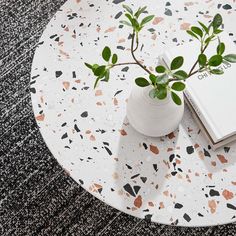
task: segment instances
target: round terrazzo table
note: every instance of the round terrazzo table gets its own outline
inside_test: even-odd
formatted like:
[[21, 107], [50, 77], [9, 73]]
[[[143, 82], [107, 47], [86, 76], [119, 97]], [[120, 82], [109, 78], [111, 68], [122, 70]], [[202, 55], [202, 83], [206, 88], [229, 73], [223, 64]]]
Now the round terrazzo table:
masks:
[[[37, 122], [44, 139], [49, 148], [57, 160], [67, 171], [75, 181], [82, 185], [85, 189], [104, 202], [128, 214], [160, 223], [187, 226], [207, 226], [234, 222], [236, 215], [236, 143], [213, 152], [196, 126], [187, 108], [182, 122], [178, 130], [165, 137], [159, 138], [151, 138], [143, 136], [135, 131], [129, 124], [126, 118], [126, 101], [133, 85], [133, 80], [141, 71], [136, 67], [115, 68], [112, 72], [110, 83], [101, 83], [97, 90], [93, 89], [94, 78], [84, 66], [84, 62], [94, 63], [100, 60], [100, 52], [105, 45], [110, 45], [113, 51], [117, 52], [121, 61], [128, 60], [130, 43], [128, 27], [119, 28], [119, 20], [123, 18], [122, 0], [102, 1], [69, 0], [53, 18], [47, 27], [40, 41], [36, 51], [32, 67], [31, 89], [32, 101]], [[141, 59], [145, 59], [146, 63], [155, 66], [157, 55], [168, 48], [190, 40], [184, 31], [190, 24], [194, 24], [198, 20], [209, 21], [216, 12], [220, 12], [226, 21], [226, 28], [234, 38], [232, 19], [236, 19], [235, 6], [217, 4], [219, 1], [159, 1], [149, 0], [144, 2], [148, 7], [150, 13], [154, 13], [156, 17], [152, 23], [148, 25], [140, 37], [142, 49], [138, 54]], [[128, 1], [138, 7], [141, 1]]]

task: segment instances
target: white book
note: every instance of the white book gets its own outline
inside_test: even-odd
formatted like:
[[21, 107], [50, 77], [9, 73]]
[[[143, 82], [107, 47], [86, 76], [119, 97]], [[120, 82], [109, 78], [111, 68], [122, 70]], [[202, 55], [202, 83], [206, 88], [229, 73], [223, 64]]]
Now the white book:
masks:
[[[207, 72], [198, 73], [186, 80], [186, 85], [185, 96], [194, 111], [206, 130], [213, 143], [224, 143], [223, 140], [230, 140], [235, 139], [236, 131], [236, 68], [235, 64], [228, 63], [226, 64], [222, 64], [219, 68], [225, 71], [223, 75], [214, 75]], [[194, 42], [183, 44], [185, 45], [178, 46], [167, 51], [162, 57], [164, 62], [168, 65], [173, 58], [177, 56], [183, 56], [185, 60], [182, 69], [188, 73], [195, 61], [196, 61], [200, 51], [200, 44], [196, 39]], [[220, 40], [225, 43], [226, 47], [224, 55], [232, 53], [236, 54], [236, 45], [225, 32], [220, 35]], [[216, 48], [218, 44], [218, 40], [214, 40], [209, 46], [205, 52], [209, 59], [209, 57], [216, 54]], [[197, 65], [195, 69], [199, 69]]]

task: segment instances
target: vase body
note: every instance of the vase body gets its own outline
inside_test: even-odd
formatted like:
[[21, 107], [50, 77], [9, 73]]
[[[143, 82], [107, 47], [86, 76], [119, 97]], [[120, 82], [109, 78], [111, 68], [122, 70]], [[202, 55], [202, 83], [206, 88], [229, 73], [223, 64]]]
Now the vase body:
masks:
[[128, 100], [127, 107], [127, 117], [131, 126], [139, 132], [147, 136], [158, 137], [166, 135], [176, 130], [178, 127], [182, 119], [184, 111], [183, 92], [177, 92], [182, 101], [182, 105], [176, 105], [173, 101], [169, 93], [164, 100], [160, 100], [156, 98], [152, 98], [148, 95], [152, 88], [151, 86], [143, 88], [136, 86], [134, 86]]

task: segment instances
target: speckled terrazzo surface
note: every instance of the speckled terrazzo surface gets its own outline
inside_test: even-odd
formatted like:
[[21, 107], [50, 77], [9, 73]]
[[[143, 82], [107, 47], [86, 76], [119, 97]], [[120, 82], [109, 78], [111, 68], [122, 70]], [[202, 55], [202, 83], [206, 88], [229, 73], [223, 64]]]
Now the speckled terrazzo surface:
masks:
[[[0, 162], [1, 176], [0, 191], [0, 235], [7, 235], [173, 235], [236, 235], [236, 229], [234, 224], [207, 228], [182, 228], [170, 227], [140, 220], [119, 212], [98, 200], [83, 190], [73, 181], [68, 177], [47, 149], [35, 123], [31, 105], [29, 90], [30, 70], [35, 47], [47, 23], [63, 2], [59, 1], [0, 1], [0, 8], [1, 59], [0, 96], [0, 132], [1, 140], [0, 153], [1, 157]], [[228, 6], [232, 5], [234, 1], [227, 1]]]

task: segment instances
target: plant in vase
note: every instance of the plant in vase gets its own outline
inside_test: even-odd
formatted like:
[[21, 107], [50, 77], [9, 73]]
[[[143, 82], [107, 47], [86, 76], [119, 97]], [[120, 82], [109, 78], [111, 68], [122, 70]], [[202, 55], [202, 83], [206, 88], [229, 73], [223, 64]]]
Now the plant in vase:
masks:
[[[128, 5], [123, 5], [125, 12], [125, 16], [127, 20], [120, 21], [120, 23], [132, 29], [131, 38], [131, 54], [134, 61], [128, 62], [118, 62], [118, 58], [117, 54], [113, 54], [108, 46], [103, 49], [102, 56], [106, 63], [102, 65], [84, 63], [93, 73], [96, 78], [94, 88], [98, 85], [99, 81], [108, 82], [110, 78], [110, 71], [113, 67], [128, 65], [138, 65], [148, 76], [141, 76], [135, 79], [137, 87], [133, 89], [127, 105], [127, 116], [129, 121], [134, 128], [140, 132], [146, 135], [155, 137], [165, 135], [175, 130], [178, 126], [182, 118], [184, 109], [183, 102], [183, 95], [182, 93], [186, 86], [185, 81], [198, 72], [202, 72], [206, 71], [212, 74], [219, 75], [224, 74], [223, 70], [217, 68], [223, 63], [236, 63], [236, 54], [232, 54], [224, 55], [225, 49], [225, 44], [221, 42], [219, 36], [223, 31], [221, 28], [223, 21], [220, 14], [216, 14], [210, 24], [206, 25], [200, 21], [198, 26], [193, 26], [186, 32], [201, 43], [199, 53], [196, 57], [196, 61], [188, 72], [181, 69], [184, 63], [184, 58], [181, 56], [177, 56], [171, 61], [170, 66], [164, 65], [155, 65], [155, 72], [151, 71], [144, 63], [137, 59], [135, 53], [139, 47], [139, 35], [141, 31], [147, 23], [153, 20], [154, 15], [149, 15], [139, 20], [143, 14], [147, 14], [146, 7], [140, 7], [135, 13]], [[205, 52], [213, 40], [218, 40], [218, 44], [216, 50], [216, 54], [209, 57], [206, 56]]]

